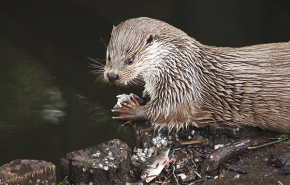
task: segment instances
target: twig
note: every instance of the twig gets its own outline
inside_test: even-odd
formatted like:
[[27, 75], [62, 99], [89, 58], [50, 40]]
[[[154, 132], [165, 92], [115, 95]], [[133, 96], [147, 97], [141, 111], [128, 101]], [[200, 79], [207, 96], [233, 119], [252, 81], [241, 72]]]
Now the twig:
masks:
[[165, 184], [167, 180], [172, 176], [173, 172], [169, 175], [168, 174], [168, 178], [167, 176], [164, 181], [163, 180], [162, 185], [164, 185], [164, 182]]
[[200, 182], [205, 181], [204, 179], [201, 179], [197, 180], [187, 185], [193, 185]]
[[290, 136], [286, 137], [282, 139], [275, 141], [267, 143], [262, 145], [250, 147], [248, 147], [249, 150], [254, 149], [255, 149], [267, 146], [275, 144], [286, 140], [290, 139]]
[[173, 166], [173, 172], [172, 172], [178, 185], [180, 185], [177, 178], [175, 174], [175, 166]]

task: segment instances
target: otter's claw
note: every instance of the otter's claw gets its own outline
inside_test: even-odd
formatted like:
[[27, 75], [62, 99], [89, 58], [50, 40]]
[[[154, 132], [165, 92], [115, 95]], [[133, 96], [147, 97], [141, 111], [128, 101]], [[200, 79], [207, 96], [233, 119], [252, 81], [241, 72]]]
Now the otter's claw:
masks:
[[132, 125], [133, 122], [131, 121], [127, 121], [121, 125], [119, 125], [118, 132], [120, 132], [121, 128], [124, 126], [130, 125], [128, 126]]
[[[125, 101], [120, 103], [121, 105], [121, 107], [117, 109], [113, 109], [112, 112], [113, 112], [119, 116], [113, 117], [113, 119], [118, 120], [135, 121], [144, 119], [143, 118], [144, 112], [141, 105], [139, 103], [140, 100], [138, 100], [134, 97], [136, 96], [132, 96], [130, 101]], [[129, 124], [126, 121], [125, 125]]]

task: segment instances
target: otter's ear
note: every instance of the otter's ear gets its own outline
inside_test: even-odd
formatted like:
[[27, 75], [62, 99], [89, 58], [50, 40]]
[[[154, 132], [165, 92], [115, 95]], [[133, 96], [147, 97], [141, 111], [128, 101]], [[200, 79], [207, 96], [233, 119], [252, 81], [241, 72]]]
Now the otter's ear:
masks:
[[147, 44], [151, 44], [153, 41], [155, 37], [155, 35], [151, 34], [147, 37], [146, 43], [147, 41]]

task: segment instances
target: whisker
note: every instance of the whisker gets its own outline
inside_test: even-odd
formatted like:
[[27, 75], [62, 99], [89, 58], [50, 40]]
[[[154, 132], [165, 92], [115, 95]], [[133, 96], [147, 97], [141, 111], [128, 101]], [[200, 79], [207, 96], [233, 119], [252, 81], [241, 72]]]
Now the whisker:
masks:
[[97, 74], [97, 76], [95, 80], [95, 82], [107, 83], [108, 82], [104, 79], [103, 74], [104, 73], [101, 73]]
[[106, 48], [107, 48], [108, 42], [106, 42], [101, 36], [100, 39], [101, 43], [102, 42], [105, 47]]
[[108, 82], [104, 79], [103, 74], [103, 72], [101, 71], [92, 71], [91, 73], [95, 75], [96, 77], [95, 82], [107, 83]]
[[94, 67], [99, 66], [104, 66], [106, 65], [100, 62], [102, 61], [107, 61], [105, 60], [101, 60], [97, 58], [95, 59], [91, 57], [86, 57], [87, 59], [93, 62], [95, 63], [93, 63]]
[[85, 57], [94, 63], [90, 63], [88, 67], [89, 67], [94, 69], [90, 71], [90, 73], [95, 75], [97, 76], [95, 82], [100, 82], [104, 83], [106, 82], [103, 76], [105, 64], [104, 64], [100, 62], [102, 60], [98, 59], [94, 59], [90, 57]]
[[142, 79], [141, 77], [137, 77], [135, 78], [128, 83], [128, 86], [131, 87], [137, 87], [144, 86], [144, 82], [145, 83]]

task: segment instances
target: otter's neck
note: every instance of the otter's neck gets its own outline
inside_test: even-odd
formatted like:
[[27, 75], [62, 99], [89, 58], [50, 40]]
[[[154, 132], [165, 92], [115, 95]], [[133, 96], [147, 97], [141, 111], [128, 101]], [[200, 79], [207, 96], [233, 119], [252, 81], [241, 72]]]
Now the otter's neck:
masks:
[[[176, 123], [180, 123], [182, 125], [192, 124], [198, 126], [202, 126], [202, 124], [215, 124], [219, 121], [223, 120], [223, 114], [232, 110], [236, 104], [229, 104], [234, 101], [232, 94], [227, 88], [229, 88], [221, 74], [222, 66], [219, 59], [221, 54], [209, 47], [202, 45], [193, 39], [186, 40], [179, 45], [174, 45], [174, 48], [171, 48], [158, 64], [154, 66], [154, 72], [152, 72], [149, 78], [145, 79], [146, 84], [145, 89], [151, 98], [150, 104], [146, 105], [148, 113], [151, 117], [151, 121], [171, 123], [176, 127]], [[230, 115], [226, 119], [231, 120]], [[231, 78], [230, 74], [227, 78]], [[224, 110], [221, 109], [225, 106]]]

